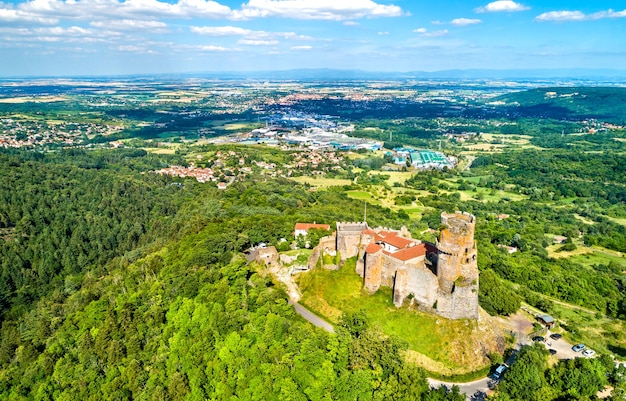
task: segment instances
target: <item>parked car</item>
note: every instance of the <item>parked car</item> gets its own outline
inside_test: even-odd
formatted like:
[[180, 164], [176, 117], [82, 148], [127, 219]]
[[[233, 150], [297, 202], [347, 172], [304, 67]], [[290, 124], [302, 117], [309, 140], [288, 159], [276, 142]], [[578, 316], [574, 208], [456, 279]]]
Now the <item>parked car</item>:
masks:
[[583, 344], [580, 343], [573, 346], [572, 349], [575, 352], [579, 352], [585, 349], [587, 347]]
[[595, 351], [591, 349], [586, 349], [588, 350], [583, 351], [582, 355], [586, 357], [593, 357], [595, 355]]
[[536, 336], [532, 338], [532, 341], [537, 342], [544, 342], [545, 340], [545, 338], [541, 336]]
[[558, 352], [554, 349], [550, 349], [548, 350], [551, 355], [554, 355]]
[[558, 340], [558, 339], [562, 338], [562, 335], [557, 333], [554, 333], [550, 335], [550, 338], [554, 340]]
[[499, 365], [494, 372], [492, 376], [494, 379], [499, 380], [502, 376], [507, 367], [506, 365]]

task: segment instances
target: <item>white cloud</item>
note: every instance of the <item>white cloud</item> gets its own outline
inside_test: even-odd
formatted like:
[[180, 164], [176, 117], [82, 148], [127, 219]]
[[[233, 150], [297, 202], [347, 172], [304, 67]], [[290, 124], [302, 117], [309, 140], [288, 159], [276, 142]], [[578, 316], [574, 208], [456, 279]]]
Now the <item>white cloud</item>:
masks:
[[97, 21], [90, 22], [90, 25], [97, 28], [103, 28], [112, 30], [127, 31], [132, 31], [141, 30], [150, 31], [153, 33], [165, 33], [169, 32], [166, 23], [159, 21], [131, 20], [125, 19], [123, 20]]
[[277, 45], [279, 42], [276, 40], [262, 40], [244, 39], [240, 39], [237, 43], [241, 45], [256, 46], [270, 46]]
[[486, 12], [515, 12], [529, 10], [530, 8], [514, 1], [508, 0], [497, 0], [490, 3], [483, 7], [476, 8], [475, 12], [481, 13]]
[[128, 0], [124, 1], [116, 0], [31, 0], [19, 4], [16, 8], [0, 2], [0, 21], [38, 22], [44, 24], [52, 24], [57, 23], [61, 20], [117, 20], [121, 19], [136, 20], [151, 20], [158, 17], [167, 18], [191, 18], [195, 17], [219, 19], [228, 18], [232, 12], [230, 8], [212, 0], [179, 0], [175, 3], [155, 0]]
[[359, 23], [355, 21], [347, 21], [343, 22], [343, 25], [348, 26], [360, 26], [360, 23]]
[[11, 42], [15, 46], [22, 42], [72, 42], [95, 43], [102, 43], [119, 41], [120, 33], [108, 31], [101, 32], [77, 26], [63, 27], [58, 27], [18, 28], [0, 28], [0, 33], [9, 35], [6, 40]]
[[235, 49], [231, 49], [220, 46], [204, 45], [203, 46], [199, 46], [195, 48], [198, 50], [210, 52], [226, 52], [235, 51]]
[[[58, 18], [52, 18], [35, 14], [35, 13], [26, 12], [22, 10], [11, 8], [0, 8], [0, 21], [5, 23], [22, 22], [32, 22], [40, 24], [44, 24], [49, 25], [58, 23]], [[9, 6], [0, 2], [0, 7]]]
[[249, 0], [248, 3], [242, 5], [240, 10], [233, 11], [233, 19], [246, 19], [266, 17], [278, 17], [298, 19], [321, 20], [332, 20], [339, 21], [363, 18], [386, 17], [396, 17], [404, 14], [400, 7], [393, 5], [383, 5], [370, 0], [353, 0], [349, 1], [337, 0]]
[[291, 50], [311, 50], [312, 48], [312, 46], [309, 46], [306, 45], [302, 46], [295, 46], [291, 47]]
[[190, 31], [194, 33], [206, 36], [220, 37], [233, 36], [243, 37], [237, 41], [237, 44], [247, 46], [272, 46], [280, 44], [278, 39], [297, 40], [312, 40], [311, 36], [299, 35], [294, 32], [278, 32], [256, 31], [239, 27], [231, 26], [203, 26], [205, 27], [191, 26]]
[[141, 46], [129, 45], [122, 45], [117, 47], [117, 50], [127, 52], [144, 52], [145, 50], [145, 48]]
[[569, 21], [575, 21], [596, 20], [610, 18], [626, 18], [626, 9], [619, 11], [615, 11], [609, 8], [609, 10], [597, 12], [592, 14], [585, 14], [580, 11], [552, 11], [541, 14], [534, 19], [537, 21], [543, 22], [552, 21], [562, 22]]
[[412, 30], [414, 33], [418, 33], [420, 37], [425, 37], [432, 38], [444, 36], [448, 34], [448, 30], [445, 29], [441, 30], [433, 31], [429, 31], [425, 28], [420, 28]]
[[586, 15], [579, 11], [550, 11], [552, 12], [547, 12], [540, 15], [535, 18], [535, 20], [540, 21], [581, 21], [586, 19]]
[[378, 32], [378, 35], [382, 36], [387, 35], [389, 35], [389, 32], [387, 31], [382, 31]]
[[613, 18], [622, 18], [626, 17], [626, 9], [617, 12], [611, 9], [608, 9], [610, 10], [598, 12], [590, 15], [591, 20], [592, 19]]
[[450, 24], [456, 26], [465, 26], [469, 25], [480, 24], [482, 21], [479, 19], [458, 18], [457, 18], [451, 21]]
[[176, 52], [183, 53], [187, 54], [191, 52], [211, 52], [218, 53], [235, 52], [239, 52], [241, 49], [233, 48], [229, 48], [221, 46], [211, 45], [199, 45], [181, 44], [170, 42], [147, 42], [152, 47], [160, 46], [167, 48], [169, 52]]
[[230, 26], [218, 26], [220, 27], [207, 26], [201, 27], [193, 26], [190, 28], [191, 32], [207, 36], [238, 36], [251, 35], [254, 31], [247, 29], [238, 27]]

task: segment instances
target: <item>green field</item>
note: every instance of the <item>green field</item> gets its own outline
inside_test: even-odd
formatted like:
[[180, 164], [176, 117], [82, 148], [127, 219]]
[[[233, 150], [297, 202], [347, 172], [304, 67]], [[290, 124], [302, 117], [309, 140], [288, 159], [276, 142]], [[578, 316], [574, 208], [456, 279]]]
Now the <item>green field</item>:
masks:
[[614, 217], [606, 216], [608, 219], [618, 224], [622, 225], [626, 227], [626, 218], [618, 218]]
[[608, 253], [599, 251], [592, 248], [593, 252], [574, 256], [569, 259], [574, 262], [579, 263], [587, 266], [598, 265], [598, 264], [607, 265], [612, 262], [616, 263], [620, 265], [624, 266], [624, 271], [626, 271], [626, 258], [615, 255]]
[[352, 182], [351, 180], [343, 179], [323, 178], [315, 176], [303, 176], [292, 178], [292, 180], [297, 182], [303, 184], [307, 183], [313, 187], [326, 188], [326, 187], [350, 185]]
[[374, 200], [372, 194], [368, 192], [364, 191], [356, 190], [350, 190], [352, 191], [347, 191], [346, 194], [351, 198], [359, 200], [363, 200], [372, 201]]

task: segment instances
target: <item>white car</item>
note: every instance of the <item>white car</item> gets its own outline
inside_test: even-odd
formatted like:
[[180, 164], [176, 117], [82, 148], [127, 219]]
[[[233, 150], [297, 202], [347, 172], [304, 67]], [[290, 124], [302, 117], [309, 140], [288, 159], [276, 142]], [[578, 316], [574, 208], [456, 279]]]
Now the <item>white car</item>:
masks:
[[588, 350], [583, 351], [582, 355], [586, 357], [593, 357], [595, 355], [595, 351], [591, 349], [586, 349]]

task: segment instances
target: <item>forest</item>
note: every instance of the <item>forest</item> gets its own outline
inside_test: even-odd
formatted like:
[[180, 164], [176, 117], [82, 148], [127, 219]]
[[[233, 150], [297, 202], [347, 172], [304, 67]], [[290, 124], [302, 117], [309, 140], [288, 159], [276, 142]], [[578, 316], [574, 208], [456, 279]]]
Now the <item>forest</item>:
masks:
[[[252, 244], [288, 236], [296, 220], [328, 220], [359, 216], [361, 205], [334, 191], [311, 193], [280, 182], [259, 185], [243, 184], [224, 192], [186, 180], [182, 188], [166, 178], [142, 172], [164, 161], [148, 154], [116, 152], [69, 152], [45, 155], [16, 151], [3, 154], [2, 209], [3, 300], [0, 352], [0, 398], [9, 400], [144, 399], [148, 400], [253, 399], [309, 400], [334, 399], [463, 400], [457, 390], [429, 390], [423, 371], [404, 362], [400, 353], [406, 346], [394, 338], [384, 337], [364, 321], [347, 316], [335, 335], [329, 335], [303, 321], [287, 303], [286, 294], [253, 265], [247, 265], [239, 253]], [[381, 224], [397, 224], [398, 214], [374, 207], [370, 217]]]

